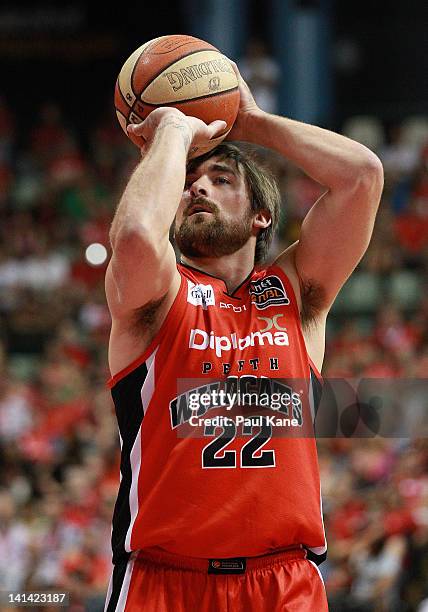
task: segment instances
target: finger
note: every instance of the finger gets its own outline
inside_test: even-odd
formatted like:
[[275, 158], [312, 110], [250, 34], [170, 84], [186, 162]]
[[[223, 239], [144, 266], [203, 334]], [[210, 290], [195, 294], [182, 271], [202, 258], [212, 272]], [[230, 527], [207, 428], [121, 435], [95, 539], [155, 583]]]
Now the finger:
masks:
[[222, 120], [215, 120], [208, 125], [208, 130], [211, 138], [214, 136], [219, 134], [224, 131], [227, 126], [226, 122]]
[[126, 129], [127, 129], [128, 134], [133, 135], [141, 135], [142, 132], [144, 128], [144, 121], [140, 123], [134, 123], [128, 124]]
[[230, 60], [229, 60], [236, 75], [238, 79], [238, 80], [243, 78], [242, 77], [240, 73], [239, 69], [237, 65], [234, 61]]

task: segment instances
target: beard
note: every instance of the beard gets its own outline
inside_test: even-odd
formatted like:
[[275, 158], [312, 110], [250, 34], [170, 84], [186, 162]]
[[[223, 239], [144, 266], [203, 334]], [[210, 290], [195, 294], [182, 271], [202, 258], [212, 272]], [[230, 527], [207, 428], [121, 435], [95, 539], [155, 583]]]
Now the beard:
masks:
[[189, 217], [186, 214], [179, 228], [174, 225], [174, 238], [179, 249], [183, 255], [194, 258], [203, 257], [219, 257], [234, 253], [244, 246], [252, 235], [252, 212], [250, 208], [239, 219], [227, 222], [221, 218], [218, 208], [215, 204], [204, 198], [200, 197], [192, 201], [191, 205], [200, 204], [208, 208], [211, 213], [208, 218], [204, 213], [195, 213]]

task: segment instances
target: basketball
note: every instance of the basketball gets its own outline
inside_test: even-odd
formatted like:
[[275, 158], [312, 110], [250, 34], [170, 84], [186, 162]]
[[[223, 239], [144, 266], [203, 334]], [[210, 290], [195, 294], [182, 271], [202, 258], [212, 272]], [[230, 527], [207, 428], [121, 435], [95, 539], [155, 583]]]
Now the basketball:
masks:
[[145, 144], [143, 137], [127, 134], [126, 127], [131, 123], [140, 123], [156, 108], [162, 106], [172, 106], [187, 115], [196, 117], [208, 124], [217, 119], [224, 120], [227, 124], [223, 133], [208, 142], [193, 148], [190, 157], [201, 155], [213, 148], [223, 140], [231, 129], [236, 118], [240, 100], [237, 78], [229, 59], [212, 45], [202, 40], [186, 35], [170, 35], [156, 38], [147, 42], [135, 50], [123, 64], [116, 82], [114, 99], [117, 117], [124, 132], [139, 148]]

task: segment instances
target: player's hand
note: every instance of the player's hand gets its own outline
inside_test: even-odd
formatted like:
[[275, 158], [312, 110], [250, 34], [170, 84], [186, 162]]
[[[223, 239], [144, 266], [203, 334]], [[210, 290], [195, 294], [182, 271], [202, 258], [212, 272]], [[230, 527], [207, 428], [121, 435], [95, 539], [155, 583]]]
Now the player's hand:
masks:
[[144, 121], [138, 124], [130, 124], [127, 129], [130, 136], [142, 137], [146, 144], [142, 148], [142, 154], [153, 140], [157, 132], [164, 129], [174, 128], [180, 131], [188, 151], [193, 147], [200, 145], [219, 135], [226, 128], [226, 122], [221, 120], [216, 120], [208, 125], [198, 118], [185, 115], [177, 109], [169, 107], [159, 107], [150, 113]]
[[234, 70], [238, 80], [240, 95], [240, 105], [238, 110], [238, 114], [233, 126], [226, 139], [231, 140], [245, 141], [248, 134], [249, 124], [249, 119], [253, 114], [263, 112], [257, 105], [249, 87], [241, 75], [236, 62], [230, 61]]

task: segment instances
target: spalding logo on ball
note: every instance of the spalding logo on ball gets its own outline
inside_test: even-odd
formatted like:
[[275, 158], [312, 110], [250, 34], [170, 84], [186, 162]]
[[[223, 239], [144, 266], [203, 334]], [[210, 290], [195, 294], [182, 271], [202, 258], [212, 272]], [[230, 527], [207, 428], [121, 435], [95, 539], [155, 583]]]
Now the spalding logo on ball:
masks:
[[228, 58], [212, 45], [202, 40], [186, 35], [162, 36], [145, 43], [133, 52], [123, 65], [117, 80], [115, 90], [115, 108], [120, 125], [126, 134], [140, 148], [145, 142], [142, 137], [128, 134], [126, 128], [131, 123], [140, 123], [156, 108], [162, 106], [175, 107], [185, 114], [199, 118], [208, 124], [217, 119], [224, 120], [227, 124], [223, 133], [192, 151], [192, 157], [203, 154], [213, 148], [223, 140], [231, 129], [236, 118], [240, 100], [237, 77]]

